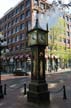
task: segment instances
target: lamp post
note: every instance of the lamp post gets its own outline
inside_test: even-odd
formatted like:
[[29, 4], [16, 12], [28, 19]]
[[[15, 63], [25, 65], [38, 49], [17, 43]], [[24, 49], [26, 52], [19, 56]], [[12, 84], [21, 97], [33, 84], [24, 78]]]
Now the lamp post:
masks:
[[1, 54], [2, 50], [6, 48], [7, 46], [7, 41], [5, 40], [3, 35], [1, 33], [0, 35], [0, 99], [4, 97], [2, 87], [1, 80], [1, 76], [2, 64], [1, 66], [2, 63], [1, 58]]
[[[43, 30], [39, 25], [38, 18], [36, 18], [36, 23], [34, 28], [33, 29], [28, 31], [28, 44], [31, 48], [32, 53], [31, 62], [32, 62], [31, 65], [32, 63], [31, 76], [31, 81], [29, 85], [29, 90], [27, 94], [27, 97], [28, 101], [33, 102], [39, 103], [40, 102], [48, 102], [50, 101], [49, 96], [48, 85], [46, 84], [45, 77], [45, 49], [47, 45], [47, 40], [48, 36], [47, 38], [48, 32], [48, 27], [47, 25], [47, 30]], [[38, 10], [37, 13], [38, 15]]]

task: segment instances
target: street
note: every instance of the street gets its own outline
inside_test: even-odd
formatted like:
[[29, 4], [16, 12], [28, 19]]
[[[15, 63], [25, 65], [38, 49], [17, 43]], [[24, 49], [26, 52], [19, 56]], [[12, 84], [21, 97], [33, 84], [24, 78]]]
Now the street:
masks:
[[[71, 104], [71, 72], [69, 71], [67, 72], [63, 72], [59, 73], [49, 74], [46, 75], [46, 79], [48, 84], [48, 88], [50, 92], [50, 103], [49, 108], [61, 108], [59, 107], [66, 108], [70, 108]], [[2, 85], [6, 84], [7, 85], [6, 89], [7, 88], [6, 92], [8, 93], [5, 95], [4, 94], [4, 99], [1, 99], [0, 102], [0, 108], [39, 108], [38, 105], [27, 102], [27, 98], [25, 97], [28, 95], [24, 95], [24, 83], [28, 84], [27, 85], [27, 89], [30, 81], [30, 76], [22, 76], [16, 77], [10, 76], [10, 79], [5, 77], [5, 78], [4, 80], [2, 75]], [[63, 98], [63, 85], [65, 85], [66, 91], [66, 95], [67, 99], [65, 101]], [[41, 107], [42, 108], [44, 108], [43, 104]], [[47, 108], [47, 106], [44, 107]]]

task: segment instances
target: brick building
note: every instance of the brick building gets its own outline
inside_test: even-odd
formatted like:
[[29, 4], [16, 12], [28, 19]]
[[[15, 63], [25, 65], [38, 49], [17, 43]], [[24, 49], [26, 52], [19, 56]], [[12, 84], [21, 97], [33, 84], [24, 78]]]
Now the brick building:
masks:
[[71, 48], [71, 14], [67, 14], [67, 12], [64, 17], [64, 18], [66, 22], [66, 26], [67, 24], [66, 29], [66, 42], [67, 48]]
[[66, 50], [69, 54], [68, 59], [69, 57], [68, 63], [69, 61], [69, 65], [71, 68], [71, 13], [65, 13], [64, 18], [66, 22], [66, 42], [65, 40], [66, 46]]
[[[37, 9], [41, 12], [43, 12], [46, 8], [47, 7], [46, 3], [47, 5], [46, 1], [48, 0], [39, 0], [39, 4], [38, 4], [37, 0], [21, 0], [21, 2], [17, 4], [14, 8], [9, 9], [0, 20], [0, 30], [6, 39], [7, 40], [9, 52], [7, 53], [5, 58], [3, 60], [4, 63], [2, 64], [7, 66], [3, 66], [8, 69], [7, 70], [11, 72], [12, 71], [13, 71], [12, 69], [16, 68], [20, 68], [22, 67], [24, 69], [26, 67], [27, 59], [28, 61], [31, 55], [31, 51], [29, 47], [28, 46], [28, 41], [27, 28], [29, 29], [34, 26], [34, 25], [36, 14]], [[39, 8], [38, 7], [37, 5], [39, 5]]]

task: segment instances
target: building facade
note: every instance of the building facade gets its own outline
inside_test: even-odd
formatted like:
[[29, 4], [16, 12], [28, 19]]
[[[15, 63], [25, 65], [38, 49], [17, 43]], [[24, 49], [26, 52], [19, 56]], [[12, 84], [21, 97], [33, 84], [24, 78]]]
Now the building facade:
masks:
[[[21, 0], [21, 2], [19, 3], [14, 7], [8, 10], [0, 20], [0, 33], [1, 31], [7, 41], [8, 45], [9, 52], [3, 55], [2, 60], [3, 58], [3, 69], [6, 70], [8, 71], [6, 72], [12, 72], [16, 69], [21, 69], [21, 68], [25, 71], [30, 71], [31, 67], [31, 50], [28, 46], [28, 36], [27, 31], [35, 26], [35, 21], [37, 17], [37, 11], [40, 11], [38, 12], [44, 14], [44, 13], [49, 7], [48, 3], [47, 5], [47, 0]], [[69, 53], [70, 53], [71, 45], [71, 15], [65, 14], [64, 18], [66, 22], [66, 32], [65, 37], [61, 38], [63, 39], [59, 41], [61, 42], [58, 42], [55, 40], [57, 43], [60, 43], [60, 45], [65, 46], [66, 53], [68, 50], [66, 49], [69, 49]], [[48, 36], [48, 38], [49, 44], [47, 49], [46, 47], [46, 60], [48, 63], [49, 56], [48, 58], [48, 50], [51, 50], [50, 46], [52, 42], [50, 36]], [[54, 59], [55, 59], [56, 55], [55, 55], [53, 53], [52, 58], [53, 60], [53, 55], [54, 55]], [[49, 54], [50, 57], [52, 55], [50, 54]], [[40, 23], [42, 23], [41, 20]], [[53, 35], [52, 36], [53, 38]]]
[[64, 18], [66, 22], [66, 42], [65, 40], [66, 44], [66, 50], [69, 54], [68, 59], [69, 57], [68, 63], [69, 61], [69, 65], [71, 68], [71, 14], [70, 13], [66, 13], [64, 16]]
[[[38, 1], [36, 0], [22, 0], [21, 2], [17, 4], [14, 8], [12, 8], [5, 13], [4, 15], [0, 20], [0, 30], [4, 36], [7, 41], [8, 45], [9, 52], [7, 53], [5, 57], [3, 57], [3, 63], [5, 70], [9, 71], [7, 72], [12, 72], [14, 70], [18, 68], [21, 68], [26, 69], [27, 64], [29, 69], [30, 68], [30, 64], [31, 52], [30, 48], [28, 46], [28, 40], [27, 29], [29, 29], [35, 25], [34, 23], [35, 21], [37, 10], [40, 10], [38, 11], [43, 12], [46, 8], [47, 4], [46, 6], [46, 1], [48, 0], [39, 0], [39, 4], [38, 5]], [[39, 7], [37, 6], [39, 5]]]

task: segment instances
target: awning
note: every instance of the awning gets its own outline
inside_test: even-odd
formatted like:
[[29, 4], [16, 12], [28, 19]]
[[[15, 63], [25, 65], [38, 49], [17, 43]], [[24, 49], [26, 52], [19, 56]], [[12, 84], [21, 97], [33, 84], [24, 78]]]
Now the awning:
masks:
[[21, 60], [24, 56], [25, 55], [19, 55], [19, 57]]
[[19, 56], [15, 56], [15, 59], [19, 58]]

